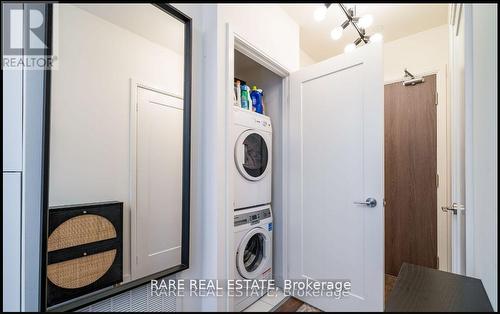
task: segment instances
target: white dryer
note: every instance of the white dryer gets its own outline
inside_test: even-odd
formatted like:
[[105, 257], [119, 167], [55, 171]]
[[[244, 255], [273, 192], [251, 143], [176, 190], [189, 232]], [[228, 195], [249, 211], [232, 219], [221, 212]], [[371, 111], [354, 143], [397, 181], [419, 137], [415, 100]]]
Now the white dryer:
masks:
[[[270, 205], [265, 205], [234, 212], [234, 253], [236, 264], [235, 275], [237, 280], [272, 280], [272, 233], [273, 225], [271, 209]], [[235, 311], [240, 311], [251, 305], [267, 292], [263, 289], [256, 292], [245, 291], [240, 295], [235, 296], [234, 301], [234, 307]]]
[[270, 117], [236, 107], [234, 107], [234, 184], [234, 190], [235, 194], [234, 205], [234, 210], [271, 203], [272, 175], [272, 129]]

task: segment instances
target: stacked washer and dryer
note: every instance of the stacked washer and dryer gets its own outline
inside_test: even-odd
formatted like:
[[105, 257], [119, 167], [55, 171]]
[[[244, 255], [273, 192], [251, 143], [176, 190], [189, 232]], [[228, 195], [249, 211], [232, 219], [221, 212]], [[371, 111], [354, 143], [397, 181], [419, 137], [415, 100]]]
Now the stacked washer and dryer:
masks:
[[[271, 208], [272, 170], [272, 129], [270, 117], [236, 107], [234, 107], [234, 158], [235, 162], [234, 181], [234, 254], [236, 262], [235, 279], [253, 280], [272, 279], [272, 233], [273, 225]], [[241, 311], [259, 299], [266, 291], [262, 290], [258, 294], [237, 296], [234, 300], [235, 311]]]

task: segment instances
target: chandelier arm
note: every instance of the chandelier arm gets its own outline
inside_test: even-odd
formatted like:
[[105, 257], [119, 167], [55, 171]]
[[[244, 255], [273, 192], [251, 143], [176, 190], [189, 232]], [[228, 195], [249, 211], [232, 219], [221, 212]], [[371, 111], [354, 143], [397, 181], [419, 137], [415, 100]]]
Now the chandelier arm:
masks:
[[349, 21], [353, 26], [359, 35], [359, 36], [363, 41], [365, 44], [368, 43], [368, 40], [367, 40], [363, 29], [363, 33], [361, 30], [353, 20], [353, 17], [348, 11], [342, 3], [339, 3], [339, 5], [342, 10], [346, 16]]

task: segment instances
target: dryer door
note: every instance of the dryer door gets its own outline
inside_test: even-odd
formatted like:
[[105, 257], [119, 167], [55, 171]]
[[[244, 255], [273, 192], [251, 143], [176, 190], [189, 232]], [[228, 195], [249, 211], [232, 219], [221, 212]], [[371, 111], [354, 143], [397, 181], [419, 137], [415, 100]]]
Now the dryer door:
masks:
[[236, 256], [236, 263], [238, 271], [243, 278], [247, 279], [253, 279], [265, 272], [270, 265], [269, 260], [271, 257], [271, 240], [266, 230], [260, 227], [257, 227], [250, 230], [242, 239], [238, 248]]
[[255, 130], [247, 130], [241, 134], [236, 143], [235, 150], [235, 161], [240, 174], [248, 180], [253, 181], [257, 181], [263, 178], [268, 173], [271, 160], [270, 147], [270, 139], [266, 139], [266, 136]]

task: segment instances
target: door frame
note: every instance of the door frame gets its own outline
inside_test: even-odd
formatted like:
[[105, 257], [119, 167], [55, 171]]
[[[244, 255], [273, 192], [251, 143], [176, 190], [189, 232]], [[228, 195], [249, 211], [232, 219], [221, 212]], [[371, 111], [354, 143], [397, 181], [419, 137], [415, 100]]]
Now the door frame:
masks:
[[[438, 94], [438, 102], [436, 116], [437, 154], [437, 173], [439, 177], [439, 184], [437, 190], [437, 215], [446, 215], [446, 221], [445, 228], [439, 227], [439, 217], [437, 223], [438, 249], [438, 253], [439, 262], [438, 269], [446, 271], [451, 271], [452, 259], [452, 249], [451, 214], [442, 211], [440, 207], [449, 205], [451, 198], [451, 161], [450, 157], [451, 151], [451, 137], [450, 128], [451, 114], [449, 96], [449, 81], [447, 73], [450, 69], [446, 63], [436, 68], [419, 72], [415, 72], [415, 76], [422, 77], [432, 75], [436, 75], [436, 91]], [[439, 251], [439, 239], [444, 237], [446, 244], [446, 252]], [[384, 86], [390, 84], [401, 82], [405, 79], [401, 78], [389, 80], [384, 80]], [[438, 86], [441, 86], [445, 93], [439, 93]], [[444, 133], [440, 131], [439, 125], [444, 125]], [[439, 145], [440, 141], [445, 143], [444, 146]]]
[[[460, 194], [464, 208], [459, 209], [452, 222], [452, 267], [451, 271], [464, 275], [472, 275], [474, 264], [473, 251], [474, 237], [473, 195], [472, 152], [472, 76], [473, 57], [472, 52], [473, 48], [472, 35], [472, 4], [456, 4], [449, 5], [449, 28], [450, 90], [450, 102], [462, 101], [453, 108], [458, 108], [460, 112], [454, 111], [452, 116], [452, 131], [455, 135], [451, 144], [451, 151], [454, 156], [459, 156], [459, 163], [452, 167], [452, 185], [454, 194]], [[463, 31], [463, 60], [464, 73], [454, 73], [455, 63], [461, 61], [456, 59], [455, 51], [462, 47], [457, 47], [456, 38], [460, 31], [461, 26]], [[458, 80], [463, 80], [463, 99], [457, 96], [456, 84]], [[453, 194], [449, 205], [457, 200]], [[462, 225], [462, 219], [466, 220]]]
[[[474, 246], [474, 208], [473, 203], [474, 199], [473, 160], [473, 84], [474, 77], [473, 72], [473, 63], [474, 65], [473, 52], [474, 46], [473, 37], [472, 4], [462, 4], [461, 5], [463, 12], [461, 16], [463, 20], [464, 36], [464, 45], [465, 49], [464, 54], [464, 122], [464, 144], [465, 154], [464, 158], [465, 164], [465, 211], [465, 254], [460, 254], [456, 259], [463, 259], [455, 261], [464, 264], [465, 275], [469, 276], [473, 276], [475, 271]], [[461, 22], [458, 19], [457, 23]]]
[[[235, 32], [229, 23], [225, 24], [225, 84], [226, 88], [225, 99], [225, 123], [226, 127], [225, 138], [226, 170], [225, 203], [226, 213], [225, 217], [226, 233], [226, 241], [225, 245], [226, 257], [226, 274], [227, 278], [235, 278], [236, 262], [235, 256], [233, 256], [234, 247], [234, 211], [232, 207], [234, 198], [233, 177], [234, 148], [232, 142], [233, 138], [232, 136], [234, 128], [233, 112], [234, 64], [234, 51], [236, 50], [264, 67], [278, 76], [282, 78], [282, 129], [283, 139], [281, 148], [283, 152], [282, 163], [282, 200], [283, 208], [287, 208], [288, 190], [288, 178], [286, 170], [288, 163], [288, 158], [286, 153], [288, 150], [288, 134], [289, 98], [289, 77], [290, 71], [276, 60], [257, 47], [240, 34]], [[287, 252], [285, 244], [283, 247], [283, 259], [282, 268], [284, 277], [288, 275], [287, 260]], [[287, 238], [287, 217], [284, 213], [283, 220], [282, 236], [285, 242]], [[233, 299], [227, 298], [225, 305], [227, 310], [233, 310]], [[277, 286], [284, 284], [278, 281]], [[275, 238], [273, 235], [273, 242]]]

